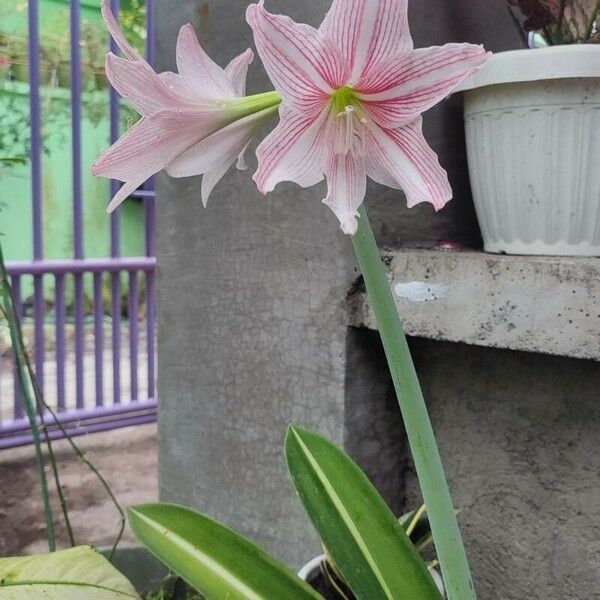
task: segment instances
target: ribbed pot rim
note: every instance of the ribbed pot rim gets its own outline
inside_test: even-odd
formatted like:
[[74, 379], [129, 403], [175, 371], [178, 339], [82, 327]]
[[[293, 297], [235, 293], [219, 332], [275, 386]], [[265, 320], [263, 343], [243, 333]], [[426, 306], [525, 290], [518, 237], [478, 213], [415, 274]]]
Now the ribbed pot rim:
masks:
[[456, 91], [466, 91], [487, 86], [512, 83], [554, 79], [575, 78], [589, 78], [600, 77], [600, 44], [581, 44], [577, 45], [564, 45], [533, 49], [524, 49], [495, 53], [481, 70], [461, 84]]

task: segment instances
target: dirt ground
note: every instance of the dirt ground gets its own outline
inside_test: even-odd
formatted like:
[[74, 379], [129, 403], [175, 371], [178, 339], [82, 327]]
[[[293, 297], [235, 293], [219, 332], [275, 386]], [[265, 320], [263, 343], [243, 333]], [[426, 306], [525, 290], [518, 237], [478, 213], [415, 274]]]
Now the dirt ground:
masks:
[[[156, 425], [152, 424], [75, 438], [78, 444], [108, 481], [122, 506], [157, 500], [157, 442]], [[31, 447], [0, 451], [0, 557], [47, 552], [46, 531], [36, 467]], [[119, 516], [99, 481], [73, 453], [65, 441], [54, 443], [57, 460], [77, 543], [90, 544], [101, 547], [111, 545], [118, 530]], [[68, 547], [68, 540], [54, 486], [52, 484], [52, 494], [57, 525], [57, 538], [60, 547]], [[133, 535], [127, 529], [123, 544], [133, 543]]]

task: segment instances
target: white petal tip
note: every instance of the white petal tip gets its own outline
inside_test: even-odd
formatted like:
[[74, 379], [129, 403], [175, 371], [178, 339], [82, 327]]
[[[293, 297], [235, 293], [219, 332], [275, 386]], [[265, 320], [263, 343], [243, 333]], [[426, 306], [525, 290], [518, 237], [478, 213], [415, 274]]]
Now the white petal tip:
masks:
[[341, 228], [344, 234], [351, 236], [354, 236], [357, 232], [358, 228], [358, 224], [355, 218], [351, 222], [343, 223], [341, 224]]
[[274, 190], [275, 186], [258, 179], [256, 173], [252, 178], [256, 185], [258, 190], [262, 195], [266, 195]]
[[120, 207], [120, 206], [129, 195], [130, 194], [124, 195], [123, 192], [125, 187], [124, 185], [121, 189], [108, 205], [106, 212], [109, 214], [113, 213], [116, 209]]
[[249, 64], [253, 62], [255, 56], [254, 51], [250, 48], [247, 49], [247, 50], [243, 52], [241, 56], [242, 56], [247, 60]]
[[436, 213], [440, 211], [445, 208], [447, 204], [452, 200], [450, 199], [447, 200], [440, 204], [434, 204], [434, 209]]
[[195, 30], [193, 26], [190, 22], [188, 22], [183, 25], [182, 25], [180, 29], [180, 33], [187, 32], [193, 33], [195, 36]]
[[[259, 2], [255, 4], [251, 4], [247, 7], [246, 16], [248, 22], [256, 18], [259, 11], [264, 11], [264, 0], [259, 0]], [[251, 23], [248, 24], [252, 25]]]

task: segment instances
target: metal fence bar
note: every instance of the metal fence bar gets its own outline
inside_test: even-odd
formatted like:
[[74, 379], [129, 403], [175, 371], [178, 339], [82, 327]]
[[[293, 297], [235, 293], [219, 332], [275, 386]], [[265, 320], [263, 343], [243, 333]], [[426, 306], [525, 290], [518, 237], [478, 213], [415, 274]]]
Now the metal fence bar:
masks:
[[66, 352], [65, 321], [66, 312], [65, 301], [65, 279], [63, 274], [59, 274], [55, 276], [55, 304], [56, 368], [57, 402], [57, 408], [60, 413], [66, 409], [65, 376]]
[[80, 0], [71, 0], [70, 26], [71, 32], [71, 124], [72, 150], [72, 180], [73, 202], [73, 225], [74, 259], [84, 259], [83, 220], [82, 195], [82, 170], [81, 147], [81, 62], [80, 39], [81, 20], [80, 9]]
[[[70, 21], [71, 61], [71, 107], [72, 163], [73, 221], [74, 259], [84, 259], [83, 218], [82, 200], [81, 129], [81, 91], [82, 87], [80, 42], [81, 30], [80, 0], [71, 0]], [[85, 404], [84, 393], [85, 389], [84, 372], [85, 346], [84, 333], [85, 320], [84, 307], [84, 283], [82, 274], [75, 274], [75, 340], [76, 406], [81, 409]]]
[[[155, 343], [156, 301], [155, 278], [154, 270], [146, 272], [146, 289], [147, 317], [146, 321], [147, 337], [146, 343], [147, 347], [148, 365], [147, 381], [148, 393], [150, 397], [156, 397], [155, 382], [156, 378], [155, 367], [155, 356], [156, 352]], [[155, 254], [155, 239], [154, 235], [155, 213], [155, 197], [149, 197], [146, 201], [146, 252], [148, 257], [153, 257]]]
[[103, 326], [104, 314], [104, 306], [102, 285], [103, 277], [102, 272], [96, 272], [93, 276], [94, 298], [94, 340], [95, 362], [95, 402], [97, 407], [103, 406], [104, 400], [104, 383], [103, 379], [104, 375], [103, 363], [104, 353], [104, 330]]
[[111, 309], [112, 319], [112, 335], [113, 381], [113, 401], [116, 405], [121, 402], [121, 378], [120, 376], [121, 362], [121, 290], [120, 273], [113, 273], [111, 277], [112, 311]]
[[[59, 416], [61, 424], [72, 426], [84, 421], [98, 421], [99, 419], [112, 417], [123, 418], [127, 415], [133, 415], [154, 410], [157, 408], [157, 402], [153, 398], [135, 403], [128, 403], [107, 407], [98, 407], [81, 410], [68, 410]], [[30, 428], [28, 418], [23, 417], [22, 419], [7, 423], [2, 432], [12, 434], [26, 431]], [[50, 427], [56, 426], [52, 415], [48, 414], [45, 418], [46, 425]]]
[[137, 401], [139, 396], [138, 383], [138, 342], [139, 338], [138, 325], [138, 304], [139, 300], [138, 281], [138, 273], [135, 271], [129, 271], [129, 278], [128, 314], [129, 322], [130, 378], [131, 401]]
[[85, 352], [84, 329], [85, 324], [84, 303], [84, 287], [83, 274], [74, 274], [75, 292], [74, 314], [75, 318], [75, 361], [76, 405], [79, 409], [85, 407], [84, 392], [84, 362]]
[[[82, 423], [72, 427], [66, 427], [65, 430], [70, 437], [73, 437], [114, 430], [121, 428], [147, 424], [156, 422], [157, 416], [156, 410], [145, 414], [128, 416], [120, 419], [115, 418], [97, 423]], [[31, 434], [24, 434], [15, 436], [6, 439], [0, 438], [0, 450], [10, 448], [29, 445], [33, 442]], [[62, 439], [64, 434], [59, 430], [53, 430], [48, 432], [48, 437], [52, 440]]]
[[[119, 97], [115, 89], [110, 87], [110, 138], [111, 144], [116, 142], [120, 135], [120, 108]], [[118, 209], [111, 214], [110, 231], [110, 248], [112, 257], [116, 257], [120, 256], [120, 210]], [[120, 8], [120, 0], [111, 0], [111, 8], [114, 15], [118, 16]], [[111, 198], [116, 194], [120, 186], [119, 181], [111, 180]], [[120, 50], [115, 42], [111, 37], [110, 44], [110, 49], [113, 53], [118, 54]]]
[[40, 85], [40, 49], [38, 23], [38, 0], [29, 0], [28, 5], [29, 63], [30, 97], [31, 146], [30, 151], [32, 186], [33, 228], [33, 254], [34, 260], [43, 260], [43, 225], [42, 202], [42, 175], [41, 152], [42, 145], [41, 132], [41, 108], [39, 83]]
[[[147, 384], [149, 397], [156, 397], [156, 388], [155, 357], [156, 353], [155, 340], [156, 305], [155, 274], [154, 270], [146, 274], [147, 318], [147, 341], [148, 373]], [[146, 199], [146, 253], [148, 257], [155, 257], [155, 207], [154, 178], [148, 182], [148, 188], [151, 193]], [[150, 65], [154, 65], [155, 59], [155, 0], [147, 0], [146, 6], [147, 14], [147, 31], [146, 58]]]
[[155, 269], [156, 261], [154, 257], [126, 257], [122, 258], [114, 258], [77, 260], [67, 259], [49, 259], [42, 262], [12, 261], [7, 264], [7, 271], [10, 276], [53, 274], [115, 273], [120, 271], [133, 270], [148, 272]]
[[[120, 273], [113, 273], [111, 280], [112, 306], [112, 342], [113, 364], [113, 402], [116, 404], [121, 402], [121, 383], [120, 379], [121, 357], [121, 311], [120, 298], [121, 292]], [[110, 97], [111, 143], [117, 142], [120, 132], [120, 108], [118, 95], [115, 90], [111, 87]], [[111, 229], [110, 251], [113, 258], [120, 257], [121, 252], [120, 235], [120, 210], [116, 209], [111, 216]], [[120, 0], [111, 0], [111, 7], [114, 15], [118, 15], [120, 8]], [[111, 197], [119, 190], [119, 184], [115, 181], [111, 181]], [[111, 39], [111, 48], [113, 52], [117, 52], [116, 44]]]
[[155, 0], [146, 0], [146, 28], [147, 32], [146, 43], [146, 61], [152, 66], [154, 66], [155, 58], [155, 20], [154, 16], [155, 8]]
[[[41, 151], [42, 147], [41, 130], [40, 73], [39, 11], [38, 0], [28, 0], [29, 67], [30, 97], [31, 145], [30, 151], [32, 184], [33, 246], [33, 259], [40, 262], [43, 258], [43, 214], [42, 191], [42, 164]], [[43, 281], [41, 277], [34, 277], [34, 337], [35, 341], [34, 352], [34, 361], [36, 374], [40, 388], [44, 390], [44, 312]]]
[[34, 276], [34, 359], [36, 378], [39, 386], [42, 391], [44, 390], [44, 374], [45, 352], [45, 333], [44, 329], [45, 313], [45, 304], [43, 282], [43, 275]]

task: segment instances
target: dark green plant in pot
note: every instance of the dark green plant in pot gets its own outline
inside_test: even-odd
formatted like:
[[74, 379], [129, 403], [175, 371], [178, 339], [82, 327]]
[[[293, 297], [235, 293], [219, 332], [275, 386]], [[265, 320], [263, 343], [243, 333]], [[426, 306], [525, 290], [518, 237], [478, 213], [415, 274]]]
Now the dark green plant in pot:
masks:
[[[357, 598], [368, 600], [439, 600], [441, 596], [425, 562], [401, 525], [363, 472], [343, 451], [316, 433], [297, 427], [290, 427], [286, 440], [285, 451], [290, 474], [299, 496], [337, 571]], [[208, 517], [185, 507], [169, 504], [147, 504], [130, 508], [129, 522], [138, 539], [173, 571], [210, 600], [277, 600], [324, 599], [321, 595], [284, 565], [238, 534]]]

